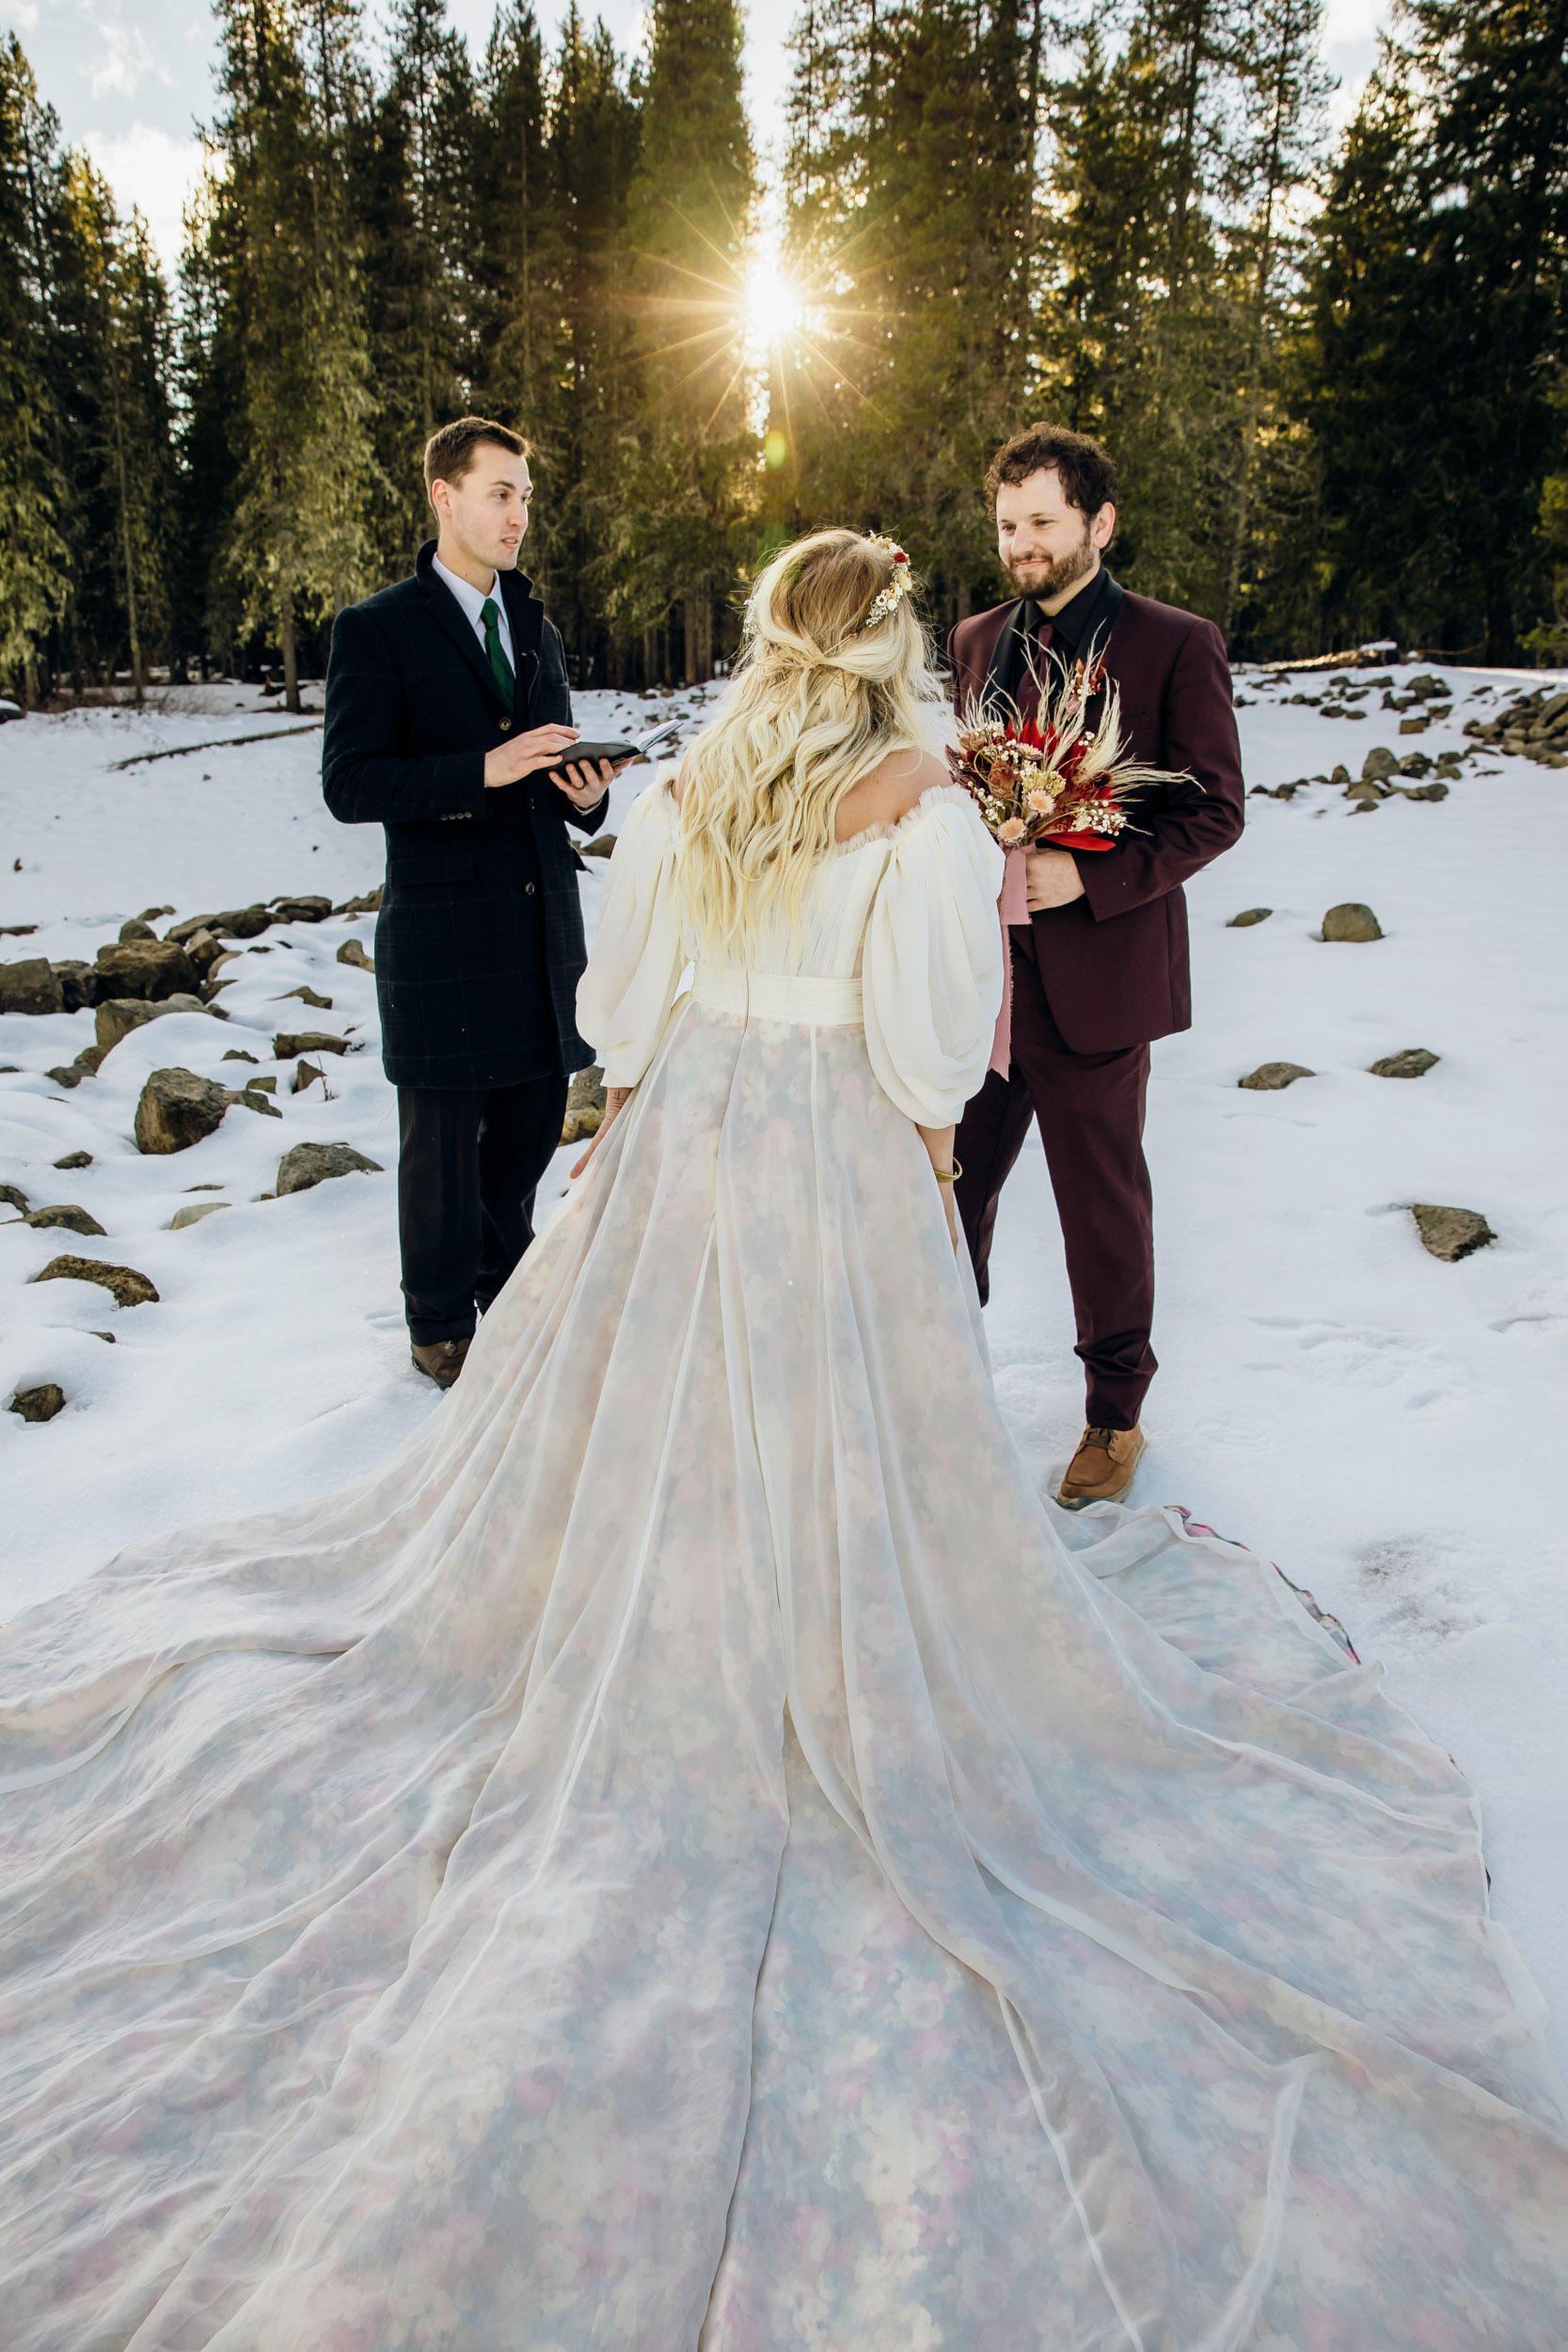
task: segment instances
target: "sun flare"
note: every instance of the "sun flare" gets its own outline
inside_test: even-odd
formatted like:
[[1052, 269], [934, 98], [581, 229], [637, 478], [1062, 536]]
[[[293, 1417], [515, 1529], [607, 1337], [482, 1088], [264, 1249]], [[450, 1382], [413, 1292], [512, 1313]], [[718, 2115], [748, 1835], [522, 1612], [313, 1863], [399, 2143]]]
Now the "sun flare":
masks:
[[804, 305], [800, 294], [781, 273], [774, 260], [760, 261], [747, 278], [744, 294], [744, 311], [749, 338], [757, 347], [771, 349], [799, 332], [804, 321]]

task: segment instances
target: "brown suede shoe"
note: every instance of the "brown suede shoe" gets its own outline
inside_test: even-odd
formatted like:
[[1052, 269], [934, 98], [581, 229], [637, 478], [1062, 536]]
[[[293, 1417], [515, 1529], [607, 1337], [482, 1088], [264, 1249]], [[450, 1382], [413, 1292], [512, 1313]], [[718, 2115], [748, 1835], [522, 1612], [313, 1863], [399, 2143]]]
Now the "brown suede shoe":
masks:
[[411, 1343], [411, 1359], [415, 1368], [432, 1379], [442, 1389], [449, 1389], [457, 1381], [471, 1343], [470, 1337], [460, 1340], [421, 1344]]
[[1087, 1426], [1074, 1456], [1065, 1475], [1056, 1499], [1061, 1507], [1074, 1511], [1095, 1502], [1120, 1502], [1130, 1487], [1146, 1442], [1138, 1427], [1127, 1431]]

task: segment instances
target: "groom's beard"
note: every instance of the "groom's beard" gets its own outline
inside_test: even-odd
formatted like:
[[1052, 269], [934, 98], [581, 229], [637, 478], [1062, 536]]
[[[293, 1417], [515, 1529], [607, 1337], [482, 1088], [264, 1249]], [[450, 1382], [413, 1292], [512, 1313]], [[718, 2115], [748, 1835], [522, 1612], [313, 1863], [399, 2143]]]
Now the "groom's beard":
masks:
[[1089, 531], [1086, 526], [1081, 546], [1049, 563], [1033, 563], [1022, 568], [1011, 564], [1006, 566], [1009, 578], [1019, 595], [1043, 602], [1053, 600], [1088, 576], [1093, 570], [1096, 555]]

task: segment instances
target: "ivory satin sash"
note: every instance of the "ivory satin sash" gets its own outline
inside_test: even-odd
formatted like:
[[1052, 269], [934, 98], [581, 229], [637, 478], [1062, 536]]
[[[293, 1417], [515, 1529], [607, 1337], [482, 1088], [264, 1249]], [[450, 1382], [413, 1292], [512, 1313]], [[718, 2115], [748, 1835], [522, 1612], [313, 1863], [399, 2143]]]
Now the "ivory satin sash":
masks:
[[767, 973], [737, 967], [697, 967], [691, 993], [693, 1002], [706, 1009], [744, 1018], [797, 1024], [811, 1026], [860, 1026], [863, 1021], [863, 979]]

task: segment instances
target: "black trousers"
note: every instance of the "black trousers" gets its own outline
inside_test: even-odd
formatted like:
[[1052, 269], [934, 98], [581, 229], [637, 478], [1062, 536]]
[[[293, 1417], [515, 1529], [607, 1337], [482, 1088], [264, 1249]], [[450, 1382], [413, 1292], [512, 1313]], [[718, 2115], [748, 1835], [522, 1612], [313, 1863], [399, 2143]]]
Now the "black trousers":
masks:
[[471, 1336], [478, 1317], [502, 1289], [533, 1238], [532, 1213], [535, 1188], [559, 1146], [568, 1085], [559, 1072], [539, 1079], [490, 1089], [400, 1088], [399, 1225], [406, 1318], [413, 1342], [422, 1344]]
[[1147, 1043], [1096, 1055], [1069, 1050], [1049, 1010], [1036, 961], [1014, 950], [1011, 1071], [1006, 1080], [991, 1072], [959, 1122], [955, 1148], [964, 1172], [954, 1190], [983, 1302], [989, 1295], [989, 1259], [1000, 1195], [1034, 1117], [1038, 1122], [1059, 1216], [1077, 1327], [1076, 1353], [1085, 1367], [1087, 1423], [1124, 1430], [1134, 1426], [1158, 1363], [1149, 1342], [1155, 1298], [1151, 1184], [1142, 1145], [1149, 1061]]

